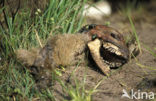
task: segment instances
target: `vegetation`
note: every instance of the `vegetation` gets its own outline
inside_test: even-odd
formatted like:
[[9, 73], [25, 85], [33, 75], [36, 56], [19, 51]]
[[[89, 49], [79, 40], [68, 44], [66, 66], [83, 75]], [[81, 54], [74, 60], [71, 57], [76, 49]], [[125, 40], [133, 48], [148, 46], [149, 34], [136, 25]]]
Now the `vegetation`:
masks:
[[[5, 12], [5, 22], [6, 26], [0, 26], [0, 35], [1, 39], [0, 58], [0, 99], [4, 101], [6, 100], [19, 101], [25, 100], [28, 101], [41, 99], [39, 100], [43, 101], [48, 99], [51, 100], [55, 100], [55, 99], [51, 90], [47, 88], [46, 90], [42, 91], [37, 91], [35, 88], [35, 84], [33, 79], [28, 70], [21, 64], [16, 60], [15, 53], [17, 49], [22, 48], [29, 49], [33, 47], [42, 47], [42, 44], [44, 44], [49, 36], [52, 35], [60, 33], [73, 33], [77, 32], [80, 28], [82, 24], [83, 20], [83, 18], [81, 15], [82, 10], [86, 0], [63, 0], [59, 1], [55, 0], [50, 0], [49, 3], [44, 12], [40, 10], [40, 8], [37, 9], [34, 17], [31, 17], [30, 11], [25, 11], [24, 9], [14, 15], [14, 18], [8, 14], [10, 13], [6, 11], [7, 7], [0, 9], [0, 13]], [[80, 97], [82, 95], [75, 95], [75, 97], [78, 96]], [[72, 88], [71, 92], [74, 91]], [[63, 87], [65, 88], [65, 84]]]
[[[2, 13], [3, 15], [5, 10], [4, 23], [0, 21], [0, 79], [0, 101], [35, 101], [39, 100], [44, 101], [50, 100], [51, 101], [55, 101], [55, 98], [53, 94], [53, 90], [50, 88], [41, 91], [36, 89], [35, 82], [32, 76], [28, 70], [21, 64], [16, 60], [15, 53], [18, 48], [30, 49], [33, 47], [42, 47], [46, 42], [48, 37], [56, 34], [63, 33], [74, 33], [78, 31], [81, 27], [84, 20], [81, 13], [87, 0], [49, 0], [49, 3], [43, 12], [39, 7], [35, 12], [35, 16], [32, 17], [31, 10], [25, 10], [25, 8], [16, 13], [14, 16], [10, 16], [6, 6], [0, 8], [0, 19]], [[55, 79], [61, 84], [63, 89], [68, 95], [72, 101], [91, 101], [91, 96], [93, 93], [98, 91], [97, 88], [100, 84], [105, 78], [102, 79], [96, 86], [89, 90], [86, 90], [85, 85], [86, 76], [84, 73], [84, 78], [82, 82], [79, 82], [75, 76], [73, 71], [72, 75], [75, 79], [75, 88], [71, 85], [65, 85], [65, 83], [58, 78]], [[142, 43], [140, 42], [132, 20], [130, 15], [131, 11], [134, 7], [134, 3], [133, 5], [128, 4], [127, 8], [122, 8], [121, 10], [129, 19], [132, 29], [134, 35], [137, 41], [140, 50], [144, 47], [141, 47]], [[146, 68], [156, 70], [156, 67], [145, 66], [137, 62], [135, 63], [142, 68]], [[144, 46], [149, 53], [156, 58], [156, 53], [145, 45]], [[56, 70], [56, 74], [61, 75], [60, 70]], [[107, 24], [109, 25], [109, 21]]]
[[[119, 12], [125, 16], [126, 17], [127, 17], [131, 26], [132, 33], [137, 43], [140, 54], [142, 54], [142, 50], [145, 50], [155, 58], [156, 58], [156, 54], [154, 50], [154, 49], [149, 48], [149, 47], [141, 42], [140, 42], [137, 31], [136, 30], [135, 25], [133, 19], [134, 21], [135, 17], [136, 17], [137, 20], [137, 17], [135, 16], [133, 16], [134, 14], [132, 14], [132, 12], [134, 13], [138, 13], [138, 15], [144, 13], [146, 10], [144, 6], [142, 5], [138, 5], [136, 10], [136, 2], [138, 1], [133, 1], [131, 2], [128, 0], [125, 5], [120, 5], [119, 10]], [[146, 66], [142, 64], [140, 64], [138, 60], [135, 58], [136, 62], [136, 66], [137, 65], [141, 68], [145, 68], [153, 70], [156, 70], [156, 67]], [[132, 16], [134, 17], [133, 18], [132, 20]]]

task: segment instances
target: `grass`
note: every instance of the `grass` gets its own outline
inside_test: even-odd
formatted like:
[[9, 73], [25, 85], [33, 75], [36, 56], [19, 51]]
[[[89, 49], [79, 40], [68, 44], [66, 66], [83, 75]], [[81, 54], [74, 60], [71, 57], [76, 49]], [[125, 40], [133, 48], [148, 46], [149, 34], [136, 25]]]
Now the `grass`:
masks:
[[[97, 90], [97, 88], [102, 82], [102, 81], [106, 79], [105, 77], [97, 83], [97, 85], [91, 89], [88, 90], [85, 86], [86, 78], [86, 71], [85, 71], [83, 80], [81, 81], [77, 79], [75, 73], [77, 69], [78, 67], [79, 69], [79, 65], [78, 64], [76, 68], [75, 68], [71, 74], [69, 79], [73, 79], [74, 81], [74, 85], [76, 86], [74, 86], [69, 83], [70, 84], [66, 84], [59, 79], [58, 80], [63, 89], [63, 91], [67, 94], [68, 94], [70, 101], [92, 101], [91, 98], [91, 96], [94, 95], [92, 94], [97, 92], [100, 90]], [[69, 100], [64, 100], [67, 101]]]
[[[140, 14], [144, 12], [141, 11], [143, 10], [142, 6], [139, 5], [137, 9], [136, 8], [135, 6], [136, 2], [137, 1], [130, 2], [128, 1], [126, 5], [126, 7], [121, 5], [120, 8], [120, 13], [121, 11], [123, 15], [127, 17], [130, 23], [132, 31], [133, 34], [137, 43], [139, 51], [141, 52], [139, 53], [142, 53], [141, 49], [142, 50], [141, 44], [142, 44], [139, 39], [137, 32], [135, 28], [134, 22], [132, 20], [132, 10], [133, 12], [135, 8], [135, 12], [136, 14], [136, 12]], [[136, 59], [136, 65], [137, 65], [142, 68], [148, 68], [146, 69], [156, 70], [156, 67], [149, 66], [145, 66], [145, 65], [139, 63], [139, 60], [138, 62], [136, 58], [135, 61]], [[145, 45], [143, 45], [143, 49], [144, 47], [147, 51], [149, 53], [155, 58], [156, 58], [156, 53], [151, 49], [147, 46]]]
[[[148, 48], [150, 47], [146, 45], [141, 42], [140, 42], [137, 32], [135, 28], [135, 23], [138, 23], [134, 21], [138, 20], [137, 17], [141, 18], [143, 16], [140, 16], [142, 14], [146, 11], [146, 10], [143, 5], [138, 5], [137, 9], [135, 6], [136, 2], [137, 1], [133, 1], [131, 2], [127, 2], [126, 6], [124, 5], [125, 6], [121, 5], [120, 8], [120, 13], [122, 13], [129, 21], [132, 31], [132, 32], [134, 36], [139, 49], [140, 53], [144, 53], [142, 52], [143, 48], [145, 53], [146, 52], [150, 54], [154, 57], [155, 60], [156, 58], [156, 54], [154, 50], [156, 50], [155, 48]], [[145, 74], [155, 77], [155, 75], [156, 67], [146, 63], [142, 64], [141, 61], [137, 60], [135, 56], [135, 58], [136, 62], [135, 62], [138, 67], [142, 69]], [[154, 71], [152, 72], [150, 72], [146, 70]], [[154, 99], [150, 101], [155, 101], [156, 99]], [[139, 15], [139, 16], [135, 16], [135, 14]], [[149, 18], [147, 17], [147, 19], [151, 19]], [[142, 55], [144, 54], [139, 54]], [[146, 37], [145, 35], [144, 37]]]
[[[154, 58], [155, 60], [156, 58], [156, 54], [152, 49], [147, 46], [143, 44], [143, 46], [147, 52], [153, 56]], [[155, 71], [156, 71], [156, 67], [154, 66], [149, 66], [141, 64], [138, 62], [136, 63], [139, 67], [149, 69]]]
[[[23, 65], [16, 61], [15, 52], [18, 48], [30, 49], [33, 47], [43, 47], [44, 43], [46, 43], [48, 37], [56, 34], [63, 33], [75, 33], [80, 29], [82, 24], [84, 20], [80, 12], [83, 10], [83, 6], [87, 0], [50, 0], [49, 4], [44, 12], [39, 9], [35, 12], [35, 17], [31, 19], [30, 10], [25, 11], [25, 10], [21, 11], [15, 15], [15, 19], [9, 16], [9, 11], [8, 13], [5, 7], [0, 9], [1, 14], [5, 9], [6, 13], [6, 26], [0, 26], [0, 83], [0, 100], [5, 101], [37, 101], [35, 100], [48, 101], [46, 100], [56, 101], [52, 90], [48, 88], [42, 91], [36, 90], [34, 81], [31, 74], [29, 72]], [[85, 83], [86, 75], [84, 75], [83, 81], [79, 82], [73, 72], [72, 74], [74, 78], [75, 87], [69, 84], [68, 86], [62, 81], [58, 79], [61, 85], [64, 90], [68, 95], [72, 101], [91, 101], [91, 95], [99, 90], [96, 89], [101, 83], [104, 79], [101, 80], [96, 86], [89, 90], [85, 88]], [[140, 51], [141, 47], [140, 42], [133, 22], [131, 18], [130, 14], [135, 4], [133, 4], [124, 9], [123, 7], [123, 12], [128, 15], [129, 20], [132, 28], [133, 33], [137, 41]], [[150, 68], [156, 70], [153, 68], [138, 63], [136, 64], [142, 68]], [[151, 49], [147, 48], [149, 53], [156, 57], [156, 53], [154, 53]], [[61, 76], [62, 74], [58, 70], [57, 74]], [[107, 24], [109, 25], [109, 21]]]
[[140, 43], [136, 30], [133, 22], [129, 14], [128, 17], [128, 18], [131, 25], [132, 30], [136, 40], [138, 47], [138, 48], [141, 54], [141, 47]]
[[62, 81], [61, 84], [62, 86], [65, 91], [70, 97], [71, 101], [93, 101], [91, 99], [91, 95], [94, 93], [98, 92], [97, 88], [101, 83], [104, 79], [103, 79], [100, 81], [99, 82], [94, 88], [89, 90], [85, 89], [85, 82], [81, 83], [79, 83], [79, 82], [76, 78], [75, 81], [76, 87], [74, 87], [71, 85], [65, 86], [65, 85]]
[[129, 0], [128, 0], [125, 5], [120, 5], [119, 10], [120, 13], [124, 15], [123, 16], [127, 17], [131, 26], [133, 36], [135, 37], [138, 47], [138, 48], [141, 54], [141, 45], [137, 32], [135, 28], [135, 25], [132, 19], [132, 11], [133, 13], [135, 9], [135, 12], [139, 13], [141, 11], [141, 7], [139, 4], [136, 9], [136, 7], [135, 7], [137, 3], [136, 2], [138, 1], [132, 1], [132, 2]]
[[[15, 15], [15, 18], [10, 17], [5, 7], [1, 9], [0, 8], [0, 12], [5, 11], [6, 15], [6, 19], [5, 24], [8, 26], [0, 26], [1, 47], [0, 50], [1, 54], [0, 55], [1, 60], [0, 63], [0, 99], [4, 101], [34, 101], [39, 99], [42, 101], [50, 100], [55, 101], [55, 97], [53, 96], [53, 92], [49, 89], [48, 88], [43, 91], [39, 91], [35, 89], [35, 83], [32, 77], [32, 76], [26, 68], [21, 64], [17, 61], [16, 62], [15, 51], [20, 48], [29, 49], [33, 47], [43, 47], [44, 44], [49, 36], [60, 33], [74, 33], [78, 31], [81, 27], [82, 24], [84, 20], [81, 14], [81, 13], [83, 9], [83, 5], [85, 4], [86, 0], [63, 0], [59, 1], [55, 0], [50, 0], [49, 4], [44, 12], [39, 9], [35, 12], [35, 17], [31, 19], [30, 11], [21, 11]], [[71, 94], [75, 94], [74, 97], [78, 96], [77, 97], [77, 101], [80, 101], [80, 98], [84, 99], [83, 98], [86, 96], [78, 95], [77, 96], [79, 89], [75, 89], [71, 87], [71, 92], [76, 90], [77, 91], [69, 94], [72, 98], [74, 96]], [[90, 97], [92, 93], [88, 93], [90, 94], [87, 97], [89, 100], [86, 101], [90, 101], [91, 97]], [[76, 86], [79, 86], [78, 82]], [[65, 89], [65, 87], [67, 86], [63, 85]], [[82, 91], [85, 92], [85, 90]]]
[[147, 46], [145, 45], [143, 45], [144, 47], [147, 51], [148, 52], [156, 59], [156, 53], [151, 49]]

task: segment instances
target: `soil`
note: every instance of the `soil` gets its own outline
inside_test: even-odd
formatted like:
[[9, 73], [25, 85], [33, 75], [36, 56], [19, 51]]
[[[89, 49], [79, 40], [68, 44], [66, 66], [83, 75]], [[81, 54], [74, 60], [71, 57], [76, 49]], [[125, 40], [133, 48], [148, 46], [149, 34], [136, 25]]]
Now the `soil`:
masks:
[[[156, 11], [155, 6], [151, 6], [141, 13], [134, 12], [134, 15], [132, 12], [132, 19], [135, 25], [136, 30], [141, 43], [141, 47], [142, 51], [136, 58], [129, 61], [128, 63], [121, 67], [117, 69], [113, 69], [111, 70], [112, 72], [110, 77], [107, 77], [102, 74], [99, 70], [95, 69], [97, 67], [93, 66], [84, 66], [80, 65], [75, 70], [76, 66], [66, 68], [66, 72], [62, 74], [61, 79], [66, 82], [66, 85], [70, 84], [71, 85], [75, 86], [75, 79], [77, 79], [81, 85], [84, 81], [84, 77], [86, 77], [85, 84], [85, 88], [88, 90], [93, 88], [98, 84], [101, 79], [104, 79], [101, 83], [97, 88], [98, 92], [93, 93], [92, 98], [93, 101], [147, 101], [144, 99], [135, 99], [123, 98], [121, 97], [123, 93], [123, 89], [125, 89], [130, 96], [130, 94], [132, 89], [137, 92], [155, 92], [156, 94], [156, 58], [149, 53], [145, 47], [146, 46], [153, 50], [156, 54], [156, 15], [154, 15]], [[124, 33], [126, 33], [130, 31], [132, 31], [131, 26], [128, 19], [124, 15], [119, 13], [116, 13], [111, 15], [111, 17], [104, 17], [103, 20], [98, 21], [96, 20], [88, 20], [88, 23], [105, 24], [106, 20], [110, 22], [112, 27], [119, 29]], [[57, 101], [61, 101], [65, 99], [69, 100], [70, 99], [67, 94], [63, 90], [59, 82], [56, 82], [54, 86], [53, 85], [54, 95]], [[143, 67], [141, 67], [136, 64], [140, 64], [145, 66], [149, 66], [149, 68]], [[153, 71], [151, 67], [155, 67], [154, 69]], [[72, 74], [74, 70], [76, 71]], [[153, 10], [149, 10], [149, 8], [151, 9]]]

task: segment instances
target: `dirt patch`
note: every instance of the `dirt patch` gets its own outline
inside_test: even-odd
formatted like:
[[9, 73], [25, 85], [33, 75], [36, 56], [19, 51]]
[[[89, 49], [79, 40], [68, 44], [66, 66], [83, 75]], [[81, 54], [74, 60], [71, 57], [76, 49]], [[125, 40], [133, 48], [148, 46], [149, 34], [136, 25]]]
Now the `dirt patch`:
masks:
[[[131, 60], [126, 64], [122, 67], [118, 69], [113, 69], [110, 77], [106, 78], [103, 74], [101, 74], [99, 70], [95, 69], [94, 70], [94, 66], [78, 66], [74, 73], [75, 77], [71, 76], [72, 72], [74, 71], [75, 67], [70, 67], [66, 69], [66, 71], [61, 78], [64, 81], [68, 84], [75, 85], [74, 81], [76, 76], [78, 80], [78, 81], [83, 82], [84, 76], [86, 76], [85, 86], [88, 90], [96, 86], [99, 81], [104, 78], [105, 78], [98, 88], [96, 89], [101, 90], [98, 92], [93, 94], [92, 97], [93, 101], [132, 101], [132, 99], [124, 98], [120, 98], [123, 93], [123, 89], [125, 89], [129, 94], [133, 88], [134, 91], [138, 91], [140, 88], [140, 92], [143, 91], [147, 91], [147, 92], [151, 91], [156, 93], [156, 70], [152, 70], [151, 68], [141, 68], [137, 63], [147, 66], [151, 67], [155, 67], [156, 65], [156, 59], [145, 49], [144, 45], [148, 46], [150, 49], [154, 50], [156, 43], [156, 33], [155, 35], [156, 29], [156, 24], [152, 22], [156, 22], [156, 17], [153, 16], [155, 10], [151, 10], [151, 12], [149, 11], [144, 14], [142, 12], [142, 15], [138, 14], [135, 15], [135, 18], [133, 18], [134, 24], [135, 22], [135, 27], [141, 42], [142, 49], [142, 53], [137, 57], [137, 61], [134, 59]], [[127, 32], [131, 30], [131, 27], [128, 20], [123, 16], [118, 13], [117, 13], [108, 18], [104, 18], [104, 21], [89, 21], [89, 23], [104, 24], [106, 20], [107, 21], [110, 21], [111, 25], [112, 26], [118, 29], [120, 28], [122, 32]], [[56, 97], [57, 101], [61, 101], [64, 99], [70, 99], [66, 93], [63, 90], [61, 86], [57, 81], [53, 88], [54, 92], [54, 96]], [[135, 100], [138, 101], [145, 101], [143, 100]], [[135, 101], [134, 98], [133, 101]]]

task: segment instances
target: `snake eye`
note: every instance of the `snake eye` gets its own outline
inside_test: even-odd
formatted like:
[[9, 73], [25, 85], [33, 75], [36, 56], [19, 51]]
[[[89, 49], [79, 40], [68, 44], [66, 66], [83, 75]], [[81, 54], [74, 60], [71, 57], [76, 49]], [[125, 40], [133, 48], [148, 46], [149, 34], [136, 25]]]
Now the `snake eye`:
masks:
[[95, 33], [92, 37], [92, 41], [93, 40], [97, 38], [97, 35]]

